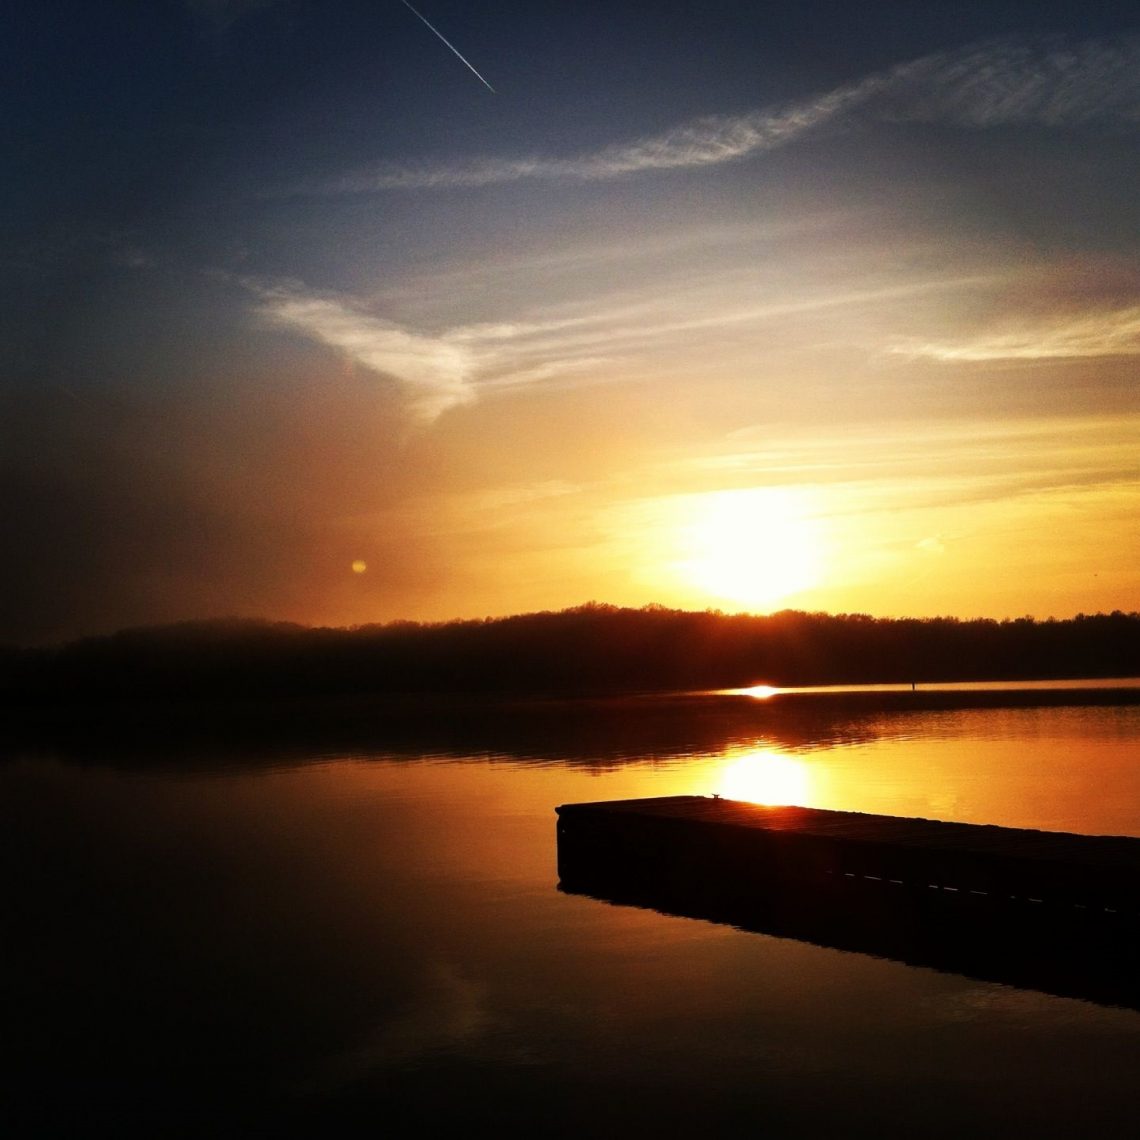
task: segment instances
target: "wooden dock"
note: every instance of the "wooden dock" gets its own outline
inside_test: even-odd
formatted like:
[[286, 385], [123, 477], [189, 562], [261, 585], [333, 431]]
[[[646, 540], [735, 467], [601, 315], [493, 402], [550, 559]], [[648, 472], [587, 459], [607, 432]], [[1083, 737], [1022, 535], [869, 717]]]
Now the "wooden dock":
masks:
[[562, 805], [557, 810], [559, 888], [569, 893], [696, 918], [1049, 992], [1140, 1008], [1140, 838], [1087, 836], [796, 807], [772, 807], [716, 798], [682, 797]]
[[719, 872], [754, 877], [764, 875], [806, 880], [841, 876], [918, 890], [933, 889], [989, 898], [1140, 914], [1140, 838], [1092, 836], [788, 806], [768, 806], [713, 797], [679, 796], [663, 798], [564, 805], [557, 808], [559, 837], [596, 847], [599, 855], [609, 858], [642, 850], [688, 861], [696, 868], [715, 866]]

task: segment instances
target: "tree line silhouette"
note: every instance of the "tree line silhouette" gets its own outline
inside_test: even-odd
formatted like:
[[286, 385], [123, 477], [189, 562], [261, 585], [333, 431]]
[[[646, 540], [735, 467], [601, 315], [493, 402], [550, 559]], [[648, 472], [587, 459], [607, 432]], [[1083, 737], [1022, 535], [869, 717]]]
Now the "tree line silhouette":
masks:
[[863, 614], [808, 613], [790, 610], [764, 616], [671, 610], [655, 604], [637, 610], [590, 602], [565, 611], [520, 614], [515, 617], [423, 624], [407, 621], [347, 628], [313, 628], [279, 622], [230, 619], [134, 629], [59, 645], [0, 650], [0, 695], [9, 700], [50, 699], [285, 697], [340, 694], [608, 694], [718, 689], [764, 683], [781, 686], [1140, 676], [1140, 613], [1081, 614], [1069, 619], [872, 618]]
[[1123, 677], [1140, 675], [1140, 614], [1117, 612], [1064, 619], [963, 620], [949, 617], [902, 619], [789, 611], [763, 616], [675, 610], [653, 605], [637, 609], [590, 603], [562, 611], [433, 624], [405, 622], [344, 628], [311, 628], [289, 623], [231, 619], [134, 629], [50, 647], [0, 647], [0, 697], [8, 700], [96, 700], [144, 697], [183, 698], [287, 697], [362, 694], [429, 694], [598, 695], [742, 687], [762, 683], [776, 686]]

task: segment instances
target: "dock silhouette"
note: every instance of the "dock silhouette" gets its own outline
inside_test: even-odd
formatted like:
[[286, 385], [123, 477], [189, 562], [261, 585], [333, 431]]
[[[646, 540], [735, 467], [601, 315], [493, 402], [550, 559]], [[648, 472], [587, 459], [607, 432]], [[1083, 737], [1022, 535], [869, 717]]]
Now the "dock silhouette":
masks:
[[1140, 1009], [1140, 983], [1135, 966], [1140, 945], [1140, 838], [1092, 836], [788, 806], [768, 806], [716, 798], [676, 797], [563, 805], [557, 809], [559, 889], [615, 903], [648, 907], [661, 911], [1047, 992]]

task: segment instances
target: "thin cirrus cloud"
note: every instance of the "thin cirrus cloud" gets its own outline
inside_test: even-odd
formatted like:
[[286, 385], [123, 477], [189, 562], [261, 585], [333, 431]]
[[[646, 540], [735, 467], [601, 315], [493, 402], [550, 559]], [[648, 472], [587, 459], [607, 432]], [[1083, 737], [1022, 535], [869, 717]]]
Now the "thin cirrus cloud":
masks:
[[450, 408], [471, 402], [474, 398], [472, 383], [477, 360], [469, 347], [437, 337], [411, 332], [396, 324], [361, 311], [336, 298], [306, 294], [294, 289], [252, 287], [260, 296], [259, 313], [273, 323], [297, 331], [309, 339], [338, 350], [363, 367], [393, 379], [400, 385], [414, 414], [430, 422]]
[[[593, 352], [584, 350], [592, 338], [577, 343], [563, 339], [566, 331], [586, 322], [579, 318], [546, 321], [464, 325], [435, 334], [416, 332], [369, 313], [351, 299], [306, 293], [296, 287], [270, 287], [246, 282], [259, 299], [258, 312], [273, 324], [294, 330], [310, 340], [338, 350], [355, 363], [394, 382], [402, 392], [410, 413], [428, 424], [448, 410], [474, 402], [479, 391], [514, 386], [579, 372], [605, 362]], [[557, 344], [562, 349], [552, 359], [551, 348]]]
[[736, 277], [710, 290], [700, 280], [681, 283], [672, 291], [657, 289], [595, 298], [556, 317], [458, 325], [433, 333], [413, 330], [371, 313], [363, 302], [350, 297], [307, 292], [297, 284], [271, 286], [251, 281], [244, 285], [258, 297], [257, 311], [266, 320], [340, 352], [360, 366], [396, 384], [412, 416], [425, 423], [491, 392], [545, 384], [620, 379], [632, 362], [694, 350], [694, 336], [703, 345], [722, 330], [793, 320], [815, 313], [885, 303], [985, 282], [985, 277], [952, 275], [897, 283], [874, 288], [831, 288], [795, 297], [729, 304]]
[[776, 110], [765, 110], [738, 117], [709, 116], [674, 128], [662, 134], [628, 143], [611, 145], [593, 153], [565, 159], [545, 157], [501, 158], [480, 158], [444, 164], [386, 164], [362, 174], [348, 176], [322, 188], [328, 191], [349, 193], [379, 190], [474, 187], [532, 179], [595, 182], [648, 171], [661, 171], [715, 165], [751, 154], [774, 149], [832, 118], [863, 99], [880, 85], [872, 78], [864, 83], [835, 91], [816, 100]]
[[937, 122], [979, 128], [1016, 124], [1073, 127], [1095, 124], [1135, 125], [1140, 122], [1140, 36], [1067, 45], [1059, 40], [1035, 41], [1004, 40], [922, 57], [808, 100], [734, 116], [711, 116], [688, 122], [657, 135], [568, 158], [546, 157], [479, 158], [443, 163], [388, 163], [320, 186], [324, 193], [353, 193], [388, 190], [474, 187], [527, 180], [599, 181], [647, 172], [706, 167], [769, 151], [792, 141], [825, 124], [859, 112], [869, 117], [898, 122]]
[[1134, 483], [1137, 474], [1136, 437], [1140, 416], [1133, 413], [1118, 415], [1047, 416], [1001, 422], [972, 419], [958, 423], [935, 424], [910, 422], [895, 426], [878, 425], [832, 436], [818, 434], [788, 438], [786, 431], [774, 435], [770, 426], [758, 425], [725, 441], [731, 449], [685, 460], [681, 473], [686, 480], [699, 479], [713, 486], [738, 486], [756, 482], [825, 484], [864, 488], [881, 487], [898, 498], [894, 505], [912, 503], [918, 481], [940, 481], [946, 486], [1004, 487], [1027, 491], [1116, 483], [1123, 479]]
[[1101, 313], [1092, 313], [1039, 325], [980, 335], [955, 341], [934, 341], [910, 340], [898, 342], [889, 348], [892, 354], [915, 358], [924, 357], [949, 362], [1067, 359], [1140, 355], [1140, 305]]

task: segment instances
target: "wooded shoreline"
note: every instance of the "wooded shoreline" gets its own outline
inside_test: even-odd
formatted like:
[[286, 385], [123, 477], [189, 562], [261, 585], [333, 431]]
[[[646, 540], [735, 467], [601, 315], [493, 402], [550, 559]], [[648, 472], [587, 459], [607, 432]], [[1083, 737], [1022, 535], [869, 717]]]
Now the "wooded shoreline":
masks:
[[596, 696], [726, 689], [753, 685], [802, 686], [890, 683], [921, 686], [952, 682], [1132, 677], [1140, 675], [1140, 614], [1117, 612], [1064, 619], [962, 620], [954, 618], [900, 619], [790, 611], [764, 616], [679, 611], [653, 606], [638, 610], [591, 604], [559, 612], [429, 625], [406, 622], [349, 628], [312, 628], [284, 623], [228, 620], [136, 629], [49, 647], [0, 647], [0, 699], [7, 703], [150, 698], [195, 699], [365, 695]]

